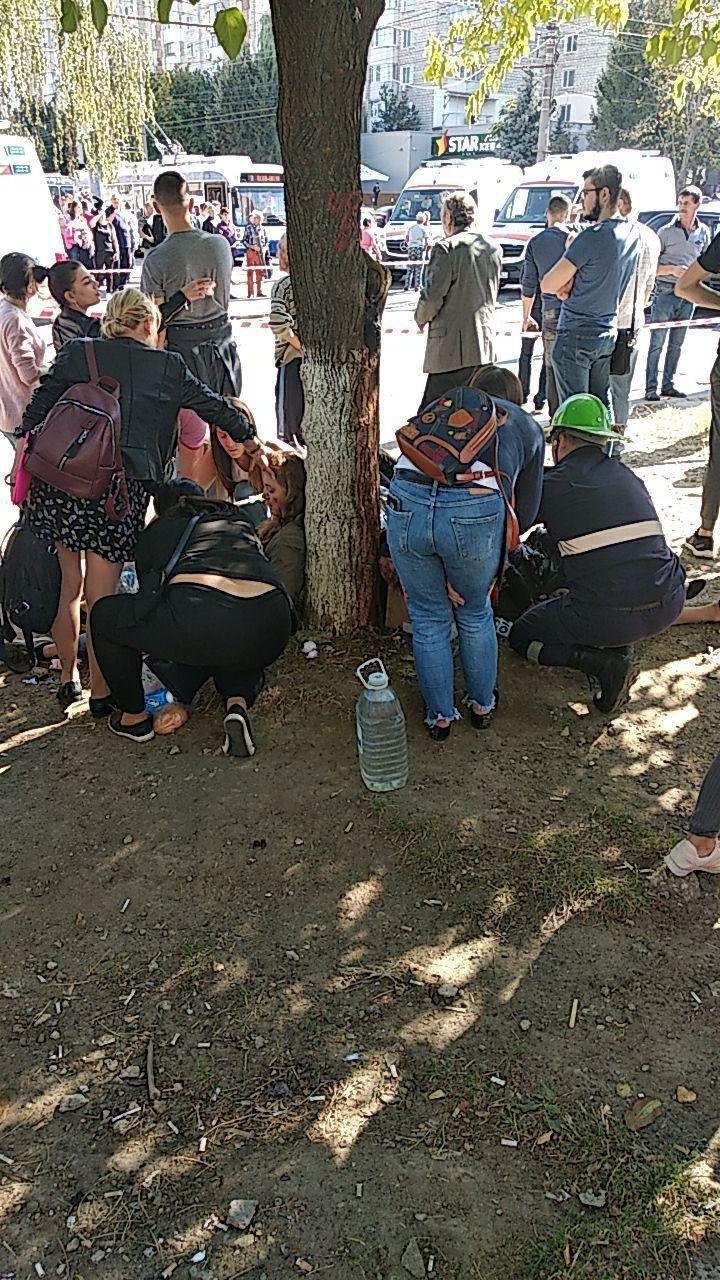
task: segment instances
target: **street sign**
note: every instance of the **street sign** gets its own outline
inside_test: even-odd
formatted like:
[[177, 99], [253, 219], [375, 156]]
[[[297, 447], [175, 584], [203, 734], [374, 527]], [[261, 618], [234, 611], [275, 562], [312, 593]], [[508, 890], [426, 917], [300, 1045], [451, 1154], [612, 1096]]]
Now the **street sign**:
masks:
[[477, 157], [482, 155], [495, 154], [495, 143], [487, 134], [475, 133], [469, 133], [458, 135], [451, 135], [446, 132], [439, 137], [432, 137], [431, 142], [431, 154], [433, 158], [462, 159]]

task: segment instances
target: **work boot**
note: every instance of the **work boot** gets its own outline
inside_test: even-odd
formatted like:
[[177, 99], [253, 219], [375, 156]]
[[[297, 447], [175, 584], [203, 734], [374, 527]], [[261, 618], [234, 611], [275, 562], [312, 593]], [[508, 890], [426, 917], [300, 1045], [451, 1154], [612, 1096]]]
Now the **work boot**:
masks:
[[627, 700], [630, 687], [637, 673], [634, 663], [634, 651], [632, 646], [602, 649], [578, 646], [573, 652], [569, 666], [582, 672], [599, 683], [600, 691], [593, 696], [594, 704], [599, 711], [605, 714], [611, 713]]

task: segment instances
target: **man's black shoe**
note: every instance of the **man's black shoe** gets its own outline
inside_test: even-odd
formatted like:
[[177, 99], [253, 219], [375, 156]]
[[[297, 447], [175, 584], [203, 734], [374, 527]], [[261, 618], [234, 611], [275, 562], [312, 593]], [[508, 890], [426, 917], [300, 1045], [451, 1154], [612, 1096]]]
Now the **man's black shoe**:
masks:
[[594, 695], [594, 704], [599, 711], [605, 714], [613, 712], [627, 700], [630, 687], [637, 673], [634, 663], [634, 649], [630, 646], [616, 648], [599, 649], [586, 647], [578, 647], [574, 650], [570, 666], [581, 671], [600, 685], [600, 692]]
[[662, 389], [661, 393], [662, 397], [666, 398], [683, 399], [688, 398], [686, 393], [682, 392], [673, 386], [666, 389]]
[[644, 400], [647, 402], [655, 403], [660, 402], [661, 397], [657, 392], [651, 391], [645, 393]]

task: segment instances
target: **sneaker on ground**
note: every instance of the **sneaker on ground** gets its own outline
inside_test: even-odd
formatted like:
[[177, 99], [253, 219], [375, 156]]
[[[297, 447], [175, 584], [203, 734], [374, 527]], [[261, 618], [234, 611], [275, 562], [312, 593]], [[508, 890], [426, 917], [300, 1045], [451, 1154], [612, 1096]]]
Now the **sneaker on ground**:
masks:
[[662, 390], [661, 395], [666, 398], [682, 399], [687, 398], [687, 394], [674, 387], [670, 387]]
[[247, 711], [239, 706], [233, 706], [227, 713], [224, 719], [224, 726], [225, 736], [222, 749], [225, 754], [246, 758], [254, 756], [256, 749], [250, 718]]
[[108, 727], [115, 735], [140, 743], [152, 741], [155, 735], [152, 718], [148, 716], [145, 720], [133, 725], [125, 725], [121, 724], [122, 711], [115, 711], [108, 717]]
[[595, 674], [600, 684], [600, 691], [594, 695], [594, 705], [601, 713], [608, 714], [620, 709], [627, 702], [631, 686], [638, 674], [638, 668], [634, 660], [634, 651], [630, 645], [626, 647], [601, 651]]
[[657, 392], [646, 392], [644, 398], [645, 401], [655, 403], [660, 401], [661, 397]]
[[712, 536], [703, 535], [696, 531], [684, 540], [683, 546], [693, 554], [697, 558], [706, 559], [710, 560], [714, 559], [714, 546]]
[[683, 839], [665, 856], [664, 861], [667, 868], [673, 875], [680, 877], [686, 876], [694, 872], [706, 872], [712, 874], [720, 874], [720, 842], [716, 841], [713, 851], [707, 856], [700, 855], [691, 841], [687, 839]]

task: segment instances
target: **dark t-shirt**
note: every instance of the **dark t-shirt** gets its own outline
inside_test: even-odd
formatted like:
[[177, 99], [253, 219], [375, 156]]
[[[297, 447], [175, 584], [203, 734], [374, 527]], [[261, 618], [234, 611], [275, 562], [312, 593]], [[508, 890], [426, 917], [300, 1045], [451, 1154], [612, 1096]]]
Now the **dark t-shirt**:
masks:
[[[646, 521], [658, 521], [657, 513], [643, 481], [617, 458], [608, 456], [595, 446], [587, 446], [574, 451], [545, 473], [539, 519], [556, 545], [591, 534]], [[684, 585], [684, 572], [678, 558], [669, 548], [661, 532], [589, 551], [563, 556], [563, 570], [573, 599], [587, 609], [601, 611], [645, 606], [663, 602]]]
[[[714, 275], [720, 275], [720, 232], [713, 239], [705, 252], [701, 254], [697, 260], [700, 267], [705, 271], [709, 272]], [[718, 345], [718, 356], [720, 356], [720, 342]]]

